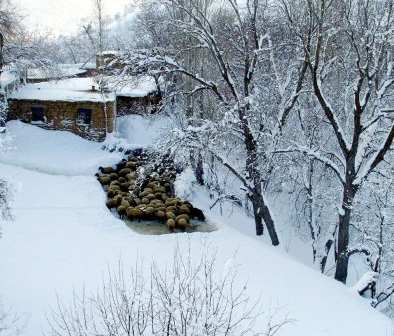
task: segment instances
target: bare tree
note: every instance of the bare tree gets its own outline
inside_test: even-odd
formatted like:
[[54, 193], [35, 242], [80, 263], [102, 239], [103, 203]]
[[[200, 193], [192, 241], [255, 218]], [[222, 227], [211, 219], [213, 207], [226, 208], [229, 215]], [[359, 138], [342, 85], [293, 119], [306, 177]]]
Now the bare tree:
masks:
[[95, 17], [97, 26], [97, 30], [98, 40], [97, 38], [98, 44], [98, 52], [101, 54], [104, 50], [104, 0], [93, 0], [94, 9], [95, 13]]
[[13, 35], [16, 33], [19, 28], [19, 16], [18, 16], [15, 8], [11, 4], [8, 0], [0, 0], [0, 74], [4, 65], [4, 59], [3, 50], [5, 42]]
[[[336, 266], [335, 279], [345, 283], [347, 278], [350, 255], [363, 251], [357, 249], [353, 250], [350, 245], [350, 227], [354, 201], [362, 183], [383, 164], [393, 142], [394, 136], [394, 125], [385, 110], [389, 105], [394, 82], [393, 76], [392, 41], [391, 36], [394, 28], [393, 1], [364, 1], [306, 0], [294, 2], [283, 1], [283, 7], [304, 48], [310, 72], [313, 92], [332, 131], [335, 141], [326, 151], [315, 151], [308, 154], [326, 162], [337, 176], [341, 185], [342, 199], [338, 217], [336, 240]], [[300, 13], [300, 8], [305, 11]]]
[[[182, 56], [182, 49], [172, 57], [158, 54], [148, 59], [143, 63], [153, 65], [166, 75], [175, 74], [188, 79], [188, 83], [193, 83], [192, 89], [187, 89], [183, 85], [173, 94], [182, 94], [187, 96], [205, 93], [215, 100], [215, 117], [209, 118], [194, 116], [202, 134], [204, 129], [217, 130], [210, 146], [194, 137], [198, 132], [194, 124], [191, 128], [186, 127], [183, 131], [190, 129], [197, 132], [184, 136], [182, 146], [187, 146], [197, 153], [204, 153], [208, 156], [212, 156], [236, 177], [246, 192], [252, 204], [257, 235], [263, 235], [265, 225], [273, 245], [279, 245], [279, 240], [271, 210], [267, 202], [263, 184], [268, 179], [265, 174], [267, 162], [271, 165], [275, 162], [269, 159], [270, 146], [275, 146], [284, 128], [289, 116], [299, 97], [307, 68], [306, 63], [295, 56], [283, 69], [284, 63], [278, 64], [277, 56], [282, 50], [273, 45], [272, 32], [260, 23], [269, 20], [265, 13], [268, 5], [263, 1], [247, 1], [245, 11], [240, 7], [236, 1], [228, 0], [222, 7], [215, 5], [215, 11], [203, 10], [193, 2], [173, 1], [165, 2], [172, 12], [175, 9], [184, 16], [181, 21], [178, 16], [167, 18], [173, 27], [178, 27], [178, 34], [188, 36], [186, 50], [205, 50], [211, 67], [204, 78], [199, 70], [191, 66]], [[258, 82], [263, 79], [265, 69], [262, 65], [264, 62], [273, 79], [278, 98], [269, 108], [259, 98], [256, 90], [264, 85]], [[223, 151], [227, 151], [225, 139], [239, 149], [244, 162], [243, 167], [233, 163], [224, 156]]]
[[272, 336], [278, 333], [281, 328], [290, 321], [275, 321], [271, 318], [265, 334], [254, 330], [256, 322], [260, 316], [258, 301], [248, 297], [246, 287], [238, 284], [236, 268], [229, 267], [222, 274], [218, 273], [216, 257], [211, 254], [204, 254], [198, 258], [192, 257], [191, 250], [181, 251], [179, 245], [175, 252], [172, 264], [167, 267], [152, 263], [148, 272], [138, 264], [127, 276], [121, 264], [116, 272], [110, 271], [108, 279], [99, 293], [88, 297], [84, 291], [81, 296], [75, 295], [71, 306], [67, 308], [59, 300], [58, 306], [50, 320], [52, 335], [62, 336], [85, 335], [190, 335], [263, 335]]

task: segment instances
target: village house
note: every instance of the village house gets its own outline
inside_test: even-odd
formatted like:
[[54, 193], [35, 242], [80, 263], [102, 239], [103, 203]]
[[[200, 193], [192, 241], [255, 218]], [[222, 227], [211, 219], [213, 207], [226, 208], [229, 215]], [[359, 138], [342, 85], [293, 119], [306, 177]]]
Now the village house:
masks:
[[150, 114], [156, 111], [161, 98], [156, 95], [157, 87], [152, 77], [145, 76], [137, 78], [129, 78], [123, 83], [107, 83], [104, 89], [99, 87], [94, 78], [73, 78], [29, 84], [18, 87], [8, 98], [9, 107], [8, 120], [16, 119], [48, 129], [70, 131], [89, 140], [103, 141], [107, 134], [115, 131], [116, 117], [131, 114]]
[[[109, 83], [109, 89], [115, 91], [117, 98], [117, 115], [138, 114], [151, 114], [157, 112], [162, 100], [162, 94], [154, 78], [145, 74], [140, 74], [137, 76], [132, 77], [127, 75], [122, 76]], [[122, 55], [120, 51], [111, 50], [96, 54], [96, 66], [99, 71], [107, 72], [109, 70], [123, 69], [125, 65], [120, 62], [118, 58]]]
[[80, 136], [90, 140], [101, 141], [105, 139], [106, 134], [114, 131], [116, 114], [116, 95], [112, 92], [100, 92], [92, 78], [74, 78], [34, 84], [28, 84], [20, 87], [9, 96], [9, 112], [8, 119], [16, 119], [48, 129], [70, 131]]
[[149, 76], [139, 76], [139, 77], [123, 79], [123, 80], [117, 83], [109, 84], [116, 95], [117, 115], [120, 116], [132, 114], [139, 114], [143, 115], [152, 114], [158, 111], [160, 105], [162, 100], [161, 94], [158, 91], [158, 89], [154, 79]]
[[7, 94], [9, 107], [7, 120], [16, 119], [48, 129], [69, 131], [90, 140], [103, 141], [108, 133], [114, 132], [116, 127], [116, 117], [132, 114], [151, 114], [157, 112], [162, 100], [161, 93], [153, 77], [142, 74], [137, 77], [126, 76], [121, 78], [99, 75], [101, 67], [110, 65], [116, 68], [116, 64], [111, 64], [120, 52], [114, 51], [107, 51], [97, 55], [96, 64], [61, 64], [50, 67], [31, 68], [26, 70], [25, 78], [28, 84], [24, 85], [13, 85]]

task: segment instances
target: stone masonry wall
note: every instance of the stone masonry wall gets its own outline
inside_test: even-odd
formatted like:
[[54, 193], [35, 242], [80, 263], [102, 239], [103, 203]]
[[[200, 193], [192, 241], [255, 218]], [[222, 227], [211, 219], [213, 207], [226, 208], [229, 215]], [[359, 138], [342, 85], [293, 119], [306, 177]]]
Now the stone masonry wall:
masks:
[[[104, 104], [95, 102], [74, 102], [52, 101], [18, 100], [9, 100], [10, 110], [8, 119], [17, 119], [32, 124], [32, 107], [40, 107], [44, 108], [44, 118], [45, 122], [33, 122], [36, 125], [48, 129], [69, 131], [89, 140], [100, 141], [104, 141], [106, 134], [106, 128], [109, 132], [113, 132], [115, 119], [115, 102], [110, 102], [106, 103], [106, 113], [104, 111]], [[87, 125], [77, 121], [79, 108], [92, 110], [91, 119], [91, 123]], [[108, 116], [105, 119], [105, 113]]]

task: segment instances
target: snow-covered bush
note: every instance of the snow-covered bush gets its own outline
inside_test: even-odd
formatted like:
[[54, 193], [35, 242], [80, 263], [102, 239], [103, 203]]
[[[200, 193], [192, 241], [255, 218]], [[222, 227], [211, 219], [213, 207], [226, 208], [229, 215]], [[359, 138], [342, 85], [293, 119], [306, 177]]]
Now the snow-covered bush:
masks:
[[179, 175], [178, 175], [176, 180], [174, 184], [175, 188], [175, 192], [178, 197], [182, 197], [181, 198], [186, 200], [190, 200], [192, 193], [193, 187], [193, 183], [196, 183], [195, 178], [195, 176], [192, 169], [191, 168], [187, 168]]
[[[109, 278], [96, 296], [89, 296], [84, 293], [80, 296], [75, 296], [71, 306], [67, 307], [60, 302], [50, 321], [53, 335], [63, 336], [90, 335], [189, 335], [193, 336], [210, 335], [261, 335], [253, 329], [260, 314], [258, 302], [248, 297], [246, 285], [238, 283], [236, 269], [228, 263], [222, 272], [218, 272], [217, 262], [214, 255], [207, 253], [197, 259], [192, 257], [190, 246], [185, 251], [177, 248], [174, 255], [173, 264], [165, 268], [155, 263], [147, 267], [135, 267], [128, 277], [121, 265], [117, 272], [109, 271]], [[269, 319], [267, 329], [263, 335], [274, 335], [287, 321], [276, 323]]]

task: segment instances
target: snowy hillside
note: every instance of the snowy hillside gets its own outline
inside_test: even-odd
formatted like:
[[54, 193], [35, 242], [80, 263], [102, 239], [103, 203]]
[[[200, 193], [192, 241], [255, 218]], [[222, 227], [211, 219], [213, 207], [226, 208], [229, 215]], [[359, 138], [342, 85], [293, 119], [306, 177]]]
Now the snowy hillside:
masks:
[[[120, 158], [119, 154], [111, 154], [100, 149], [100, 144], [92, 143], [65, 132], [47, 131], [17, 122], [10, 122], [8, 131], [12, 134], [15, 150], [0, 155], [0, 173], [15, 186], [15, 198], [12, 204], [15, 221], [1, 223], [2, 237], [0, 241], [0, 297], [15, 311], [25, 314], [29, 320], [24, 335], [35, 336], [47, 330], [47, 317], [51, 308], [55, 308], [57, 295], [67, 302], [71, 299], [73, 290], [96, 291], [108, 267], [115, 267], [120, 260], [127, 265], [133, 265], [139, 257], [149, 261], [153, 259], [163, 264], [171, 263], [174, 248], [178, 244], [185, 246], [190, 243], [194, 254], [200, 254], [202, 241], [208, 242], [218, 249], [218, 260], [220, 265], [225, 265], [231, 257], [240, 267], [240, 281], [247, 281], [249, 294], [253, 297], [262, 296], [263, 306], [267, 313], [277, 310], [276, 318], [288, 316], [293, 322], [280, 331], [280, 336], [389, 336], [393, 334], [392, 324], [386, 317], [375, 311], [356, 294], [337, 282], [325, 277], [288, 257], [282, 250], [272, 248], [257, 238], [252, 238], [229, 226], [224, 217], [209, 212], [207, 194], [201, 189], [193, 189], [190, 197], [218, 223], [219, 230], [213, 233], [178, 234], [158, 236], [145, 236], [136, 234], [109, 212], [105, 206], [105, 195], [94, 176], [97, 166], [116, 163]], [[133, 126], [136, 130], [145, 128], [148, 121], [135, 119]], [[235, 226], [239, 226], [248, 219], [237, 213]], [[126, 119], [121, 126], [122, 132], [127, 133], [128, 123]], [[149, 141], [146, 136], [142, 142], [147, 146]], [[264, 316], [260, 323], [265, 326]]]

